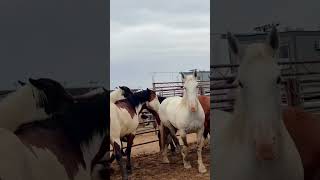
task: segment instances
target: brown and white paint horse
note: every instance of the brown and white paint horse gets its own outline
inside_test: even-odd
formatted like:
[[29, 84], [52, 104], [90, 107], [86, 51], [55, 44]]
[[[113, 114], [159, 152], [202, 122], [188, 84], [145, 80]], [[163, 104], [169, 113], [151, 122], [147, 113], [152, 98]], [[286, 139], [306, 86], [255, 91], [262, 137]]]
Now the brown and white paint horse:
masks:
[[[140, 92], [135, 93], [125, 99], [117, 101], [114, 103], [110, 102], [110, 142], [113, 147], [114, 154], [117, 161], [120, 167], [122, 174], [122, 179], [128, 179], [128, 173], [127, 171], [131, 172], [132, 168], [131, 163], [131, 149], [133, 144], [133, 140], [135, 136], [136, 130], [138, 126], [139, 122], [138, 118], [139, 118], [138, 114], [144, 103], [149, 107], [157, 112], [160, 104], [156, 94], [154, 91], [148, 89]], [[121, 138], [123, 141], [124, 137], [128, 143], [127, 144], [126, 154], [127, 156], [127, 166], [125, 167], [122, 157], [121, 144]]]
[[[103, 179], [102, 174], [107, 172], [97, 166], [100, 162], [109, 148], [109, 131], [107, 118], [109, 109], [108, 105], [109, 93], [95, 94], [90, 97], [78, 99], [72, 99], [72, 103], [65, 106], [65, 110], [61, 111], [48, 118], [20, 125], [14, 134], [6, 129], [0, 129], [0, 136], [2, 144], [0, 150], [1, 154], [0, 173], [0, 177], [9, 180], [21, 179], [25, 180], [60, 179], [72, 180]], [[48, 85], [52, 85], [53, 80], [44, 79], [40, 79], [33, 82], [38, 88], [47, 90], [59, 97], [72, 97], [60, 86], [48, 89]], [[56, 82], [54, 85], [60, 84]]]

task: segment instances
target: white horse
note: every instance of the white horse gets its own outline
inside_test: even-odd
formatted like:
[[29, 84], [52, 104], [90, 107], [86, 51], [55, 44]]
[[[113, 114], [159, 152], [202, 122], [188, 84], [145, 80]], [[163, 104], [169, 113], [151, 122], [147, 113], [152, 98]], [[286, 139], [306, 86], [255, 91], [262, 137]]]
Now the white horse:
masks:
[[[66, 103], [73, 101], [71, 95], [67, 94], [61, 94], [55, 92], [61, 92], [62, 86], [58, 83], [52, 80], [43, 78], [37, 80], [29, 79], [29, 83], [24, 85], [15, 91], [7, 95], [0, 103], [0, 128], [4, 128], [14, 132], [20, 125], [32, 122], [33, 121], [45, 119], [49, 117], [54, 113], [60, 111], [64, 107]], [[43, 84], [47, 84], [44, 88]]]
[[212, 150], [213, 160], [213, 179], [234, 180], [282, 180], [286, 179], [295, 180], [303, 180], [303, 169], [301, 159], [295, 145], [288, 132], [282, 120], [281, 105], [281, 86], [280, 69], [274, 56], [278, 47], [279, 40], [277, 31], [274, 27], [269, 35], [266, 43], [256, 43], [248, 45], [246, 48], [239, 46], [236, 38], [229, 32], [227, 36], [230, 48], [234, 54], [240, 61], [240, 66], [236, 80], [239, 85], [235, 106], [233, 114], [216, 110], [212, 111], [213, 127], [213, 143], [214, 149]]
[[[157, 96], [155, 92], [151, 90], [147, 89], [140, 92], [135, 93], [125, 99], [117, 101], [118, 102], [112, 103], [110, 100], [110, 142], [113, 147], [115, 157], [120, 167], [122, 174], [123, 179], [128, 179], [127, 169], [130, 173], [131, 169], [131, 149], [135, 135], [139, 122], [139, 114], [138, 114], [145, 103], [149, 109], [150, 108], [158, 113], [158, 111], [160, 104]], [[127, 145], [126, 153], [127, 155], [127, 168], [124, 167], [124, 163], [122, 159], [121, 144], [121, 139], [126, 137]]]
[[175, 129], [177, 129], [181, 137], [184, 146], [181, 152], [183, 159], [184, 167], [188, 169], [192, 167], [189, 161], [187, 161], [188, 146], [186, 136], [187, 133], [197, 133], [197, 145], [198, 165], [198, 169], [200, 173], [206, 173], [206, 168], [203, 163], [202, 158], [202, 149], [204, 142], [204, 136], [203, 138], [205, 116], [204, 111], [198, 99], [197, 94], [197, 89], [198, 83], [196, 78], [197, 76], [196, 70], [192, 75], [185, 76], [182, 74], [184, 81], [184, 92], [183, 97], [171, 97], [167, 98], [160, 104], [159, 115], [161, 121], [160, 128], [161, 140], [163, 144], [162, 147], [163, 160], [165, 163], [169, 163], [167, 152], [169, 140], [164, 140], [164, 126], [168, 128], [170, 131], [171, 136], [175, 142], [177, 146], [177, 150], [180, 151], [180, 145], [175, 133]]

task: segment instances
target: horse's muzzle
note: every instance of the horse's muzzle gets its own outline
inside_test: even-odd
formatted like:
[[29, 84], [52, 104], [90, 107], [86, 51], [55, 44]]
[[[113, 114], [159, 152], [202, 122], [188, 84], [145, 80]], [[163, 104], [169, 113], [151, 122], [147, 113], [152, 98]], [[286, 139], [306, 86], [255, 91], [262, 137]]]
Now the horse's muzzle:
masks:
[[195, 107], [191, 107], [191, 112], [196, 112], [196, 108]]

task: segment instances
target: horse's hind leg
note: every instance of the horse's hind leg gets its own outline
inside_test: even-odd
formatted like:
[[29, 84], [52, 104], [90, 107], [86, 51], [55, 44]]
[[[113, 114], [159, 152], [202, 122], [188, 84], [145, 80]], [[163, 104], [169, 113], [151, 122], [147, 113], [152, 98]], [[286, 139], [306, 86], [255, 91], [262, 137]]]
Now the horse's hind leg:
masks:
[[124, 162], [122, 157], [122, 153], [120, 145], [116, 142], [115, 143], [114, 141], [113, 146], [115, 157], [120, 167], [120, 169], [122, 173], [122, 179], [127, 180], [128, 178], [127, 170], [126, 170]]
[[[176, 153], [175, 152], [176, 148], [175, 150], [175, 145], [173, 140], [171, 136], [169, 134], [168, 137], [168, 142], [170, 142], [170, 148], [172, 153]], [[179, 152], [178, 151], [178, 153], [179, 153]]]
[[127, 164], [126, 166], [129, 174], [133, 173], [132, 172], [131, 156], [131, 151], [133, 143], [133, 142], [135, 135], [131, 134], [130, 133], [127, 137], [128, 142], [127, 143], [126, 156], [127, 154]]
[[198, 169], [200, 173], [205, 173], [207, 171], [205, 166], [204, 166], [202, 158], [202, 151], [204, 143], [203, 130], [204, 132], [203, 128], [199, 130], [197, 134], [197, 148], [198, 164]]
[[169, 140], [168, 142], [168, 137], [169, 135], [167, 129], [165, 129], [163, 133], [164, 133], [164, 137], [166, 137], [164, 140], [163, 146], [164, 145], [162, 148], [163, 163], [170, 163], [170, 162], [167, 155]]
[[184, 166], [187, 169], [191, 168], [191, 164], [190, 163], [187, 159], [188, 151], [188, 145], [186, 136], [186, 132], [182, 130], [180, 130], [179, 133], [183, 143], [183, 147], [181, 152], [183, 160]]

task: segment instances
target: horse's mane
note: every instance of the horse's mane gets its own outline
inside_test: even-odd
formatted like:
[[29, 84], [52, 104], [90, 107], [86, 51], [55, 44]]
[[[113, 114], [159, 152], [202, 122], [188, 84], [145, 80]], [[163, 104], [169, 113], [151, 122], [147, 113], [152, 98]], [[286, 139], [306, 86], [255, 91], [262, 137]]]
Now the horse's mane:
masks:
[[116, 102], [126, 102], [130, 103], [133, 107], [136, 107], [146, 102], [147, 101], [148, 101], [150, 94], [149, 90], [145, 90], [138, 92], [134, 93], [125, 99], [123, 99]]
[[63, 129], [63, 130], [67, 137], [69, 137], [72, 142], [79, 145], [88, 143], [92, 138], [95, 134], [104, 135], [108, 132], [108, 118], [109, 110], [107, 101], [109, 97], [107, 93], [97, 94], [93, 96], [86, 98], [80, 99], [75, 103], [66, 108], [66, 111], [62, 113], [55, 113], [52, 117], [45, 119], [47, 120], [36, 121], [22, 125], [16, 132], [22, 131], [25, 128], [35, 127], [39, 127], [49, 129]]
[[72, 105], [62, 117], [63, 126], [67, 134], [72, 138], [74, 142], [81, 144], [89, 142], [96, 133], [102, 136], [108, 134], [108, 124], [109, 106], [108, 102], [109, 96], [106, 92], [102, 94], [98, 94], [92, 97], [86, 99], [78, 100], [78, 102]]
[[162, 102], [163, 101], [167, 98], [166, 97], [158, 96], [158, 99], [161, 104]]

